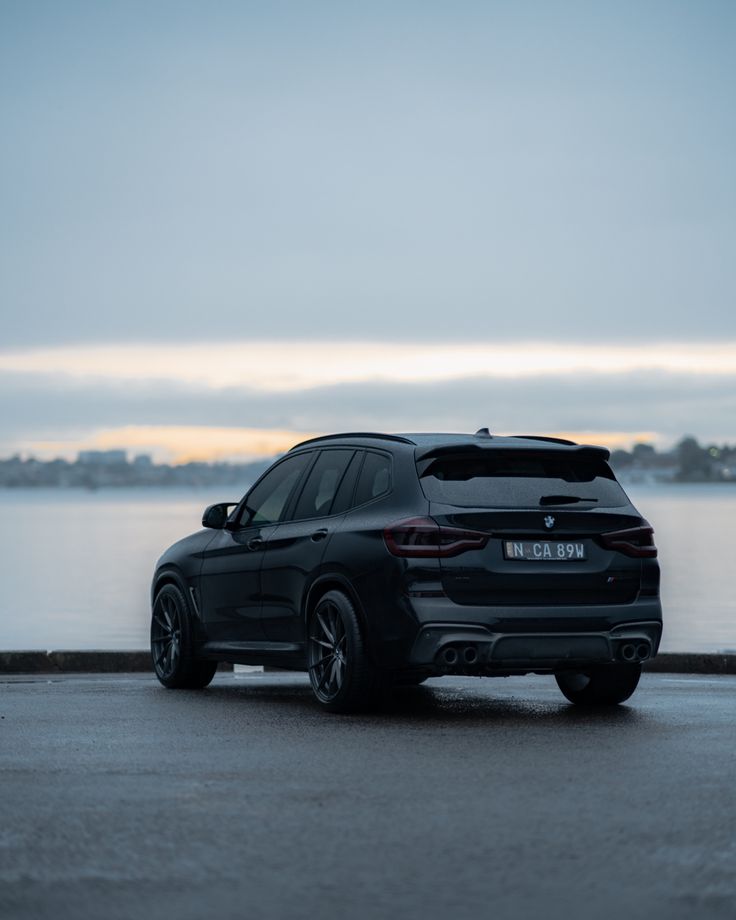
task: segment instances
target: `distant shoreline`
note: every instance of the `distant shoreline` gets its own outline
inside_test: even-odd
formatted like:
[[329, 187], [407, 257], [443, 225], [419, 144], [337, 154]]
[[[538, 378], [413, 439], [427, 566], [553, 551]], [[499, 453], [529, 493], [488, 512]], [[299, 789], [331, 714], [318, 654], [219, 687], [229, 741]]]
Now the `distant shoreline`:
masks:
[[215, 463], [193, 462], [179, 465], [155, 464], [148, 455], [140, 455], [129, 461], [124, 451], [84, 452], [73, 462], [60, 459], [48, 461], [16, 457], [0, 460], [0, 489], [32, 489], [83, 490], [91, 493], [103, 489], [197, 489], [221, 487], [240, 487], [244, 484], [254, 482], [276, 458], [271, 458], [245, 463]]
[[[75, 461], [60, 459], [45, 461], [30, 457], [24, 459], [19, 455], [0, 460], [0, 489], [36, 488], [81, 489], [91, 492], [104, 488], [121, 490], [128, 488], [185, 488], [238, 487], [255, 481], [278, 457], [270, 457], [248, 462], [192, 462], [176, 465], [154, 463], [150, 454], [139, 454], [130, 459], [127, 451], [121, 449], [80, 451]], [[629, 451], [618, 449], [611, 451], [610, 464], [622, 485], [651, 484], [693, 484], [736, 483], [736, 446], [729, 444], [701, 446], [695, 437], [685, 436], [672, 450], [660, 452], [651, 444], [638, 443]]]

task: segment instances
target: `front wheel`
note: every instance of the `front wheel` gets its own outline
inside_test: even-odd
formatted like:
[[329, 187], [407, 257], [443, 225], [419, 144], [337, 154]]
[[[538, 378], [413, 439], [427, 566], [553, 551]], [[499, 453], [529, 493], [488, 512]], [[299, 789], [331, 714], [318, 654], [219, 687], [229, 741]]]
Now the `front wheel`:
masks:
[[572, 703], [583, 706], [612, 706], [622, 703], [630, 697], [637, 687], [641, 673], [641, 664], [612, 663], [589, 668], [584, 671], [563, 671], [555, 674], [556, 681], [564, 696]]
[[308, 653], [309, 675], [313, 693], [322, 708], [334, 712], [347, 712], [362, 708], [376, 701], [387, 684], [384, 675], [372, 663], [367, 654], [359, 621], [352, 603], [348, 597], [340, 591], [335, 590], [327, 592], [320, 600], [308, 619]]
[[181, 688], [198, 689], [207, 686], [213, 678], [217, 668], [217, 662], [196, 658], [193, 631], [187, 603], [183, 593], [172, 583], [163, 586], [157, 595], [153, 606], [151, 626], [151, 652], [156, 676], [165, 687], [173, 689]]

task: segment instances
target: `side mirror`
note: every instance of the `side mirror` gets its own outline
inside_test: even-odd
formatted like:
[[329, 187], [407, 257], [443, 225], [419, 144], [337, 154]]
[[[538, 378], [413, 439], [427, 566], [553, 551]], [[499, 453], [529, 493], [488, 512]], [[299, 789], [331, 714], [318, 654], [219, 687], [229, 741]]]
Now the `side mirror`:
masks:
[[238, 503], [219, 503], [208, 506], [205, 510], [202, 519], [202, 526], [206, 528], [219, 529], [223, 529], [229, 516], [230, 510]]

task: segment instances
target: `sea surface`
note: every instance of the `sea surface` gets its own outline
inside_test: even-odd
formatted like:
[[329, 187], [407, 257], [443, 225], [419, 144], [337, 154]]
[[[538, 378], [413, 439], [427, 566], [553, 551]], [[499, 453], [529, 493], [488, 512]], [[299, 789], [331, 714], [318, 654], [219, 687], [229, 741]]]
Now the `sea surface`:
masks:
[[[39, 490], [0, 490], [0, 649], [141, 649], [148, 645], [149, 587], [154, 564], [164, 549], [178, 538], [199, 528], [203, 507], [214, 501], [239, 499], [239, 495], [208, 492], [140, 489], [85, 491], [53, 489]], [[736, 484], [694, 484], [690, 485], [627, 485], [627, 493], [655, 528], [660, 557], [665, 624], [662, 651], [736, 651]]]

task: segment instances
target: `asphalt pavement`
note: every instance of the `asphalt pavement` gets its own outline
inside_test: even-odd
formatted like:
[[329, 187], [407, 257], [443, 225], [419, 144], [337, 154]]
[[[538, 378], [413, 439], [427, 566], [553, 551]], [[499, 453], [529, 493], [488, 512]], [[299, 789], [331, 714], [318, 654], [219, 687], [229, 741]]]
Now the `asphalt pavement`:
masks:
[[221, 674], [207, 691], [165, 691], [149, 675], [11, 676], [0, 681], [0, 913], [5, 920], [59, 918], [178, 920], [265, 918], [578, 918], [735, 918], [736, 909], [736, 678], [647, 674], [629, 705], [595, 714], [567, 705], [551, 678], [441, 679], [402, 692], [381, 711], [358, 716], [327, 715], [316, 709], [302, 674]]

